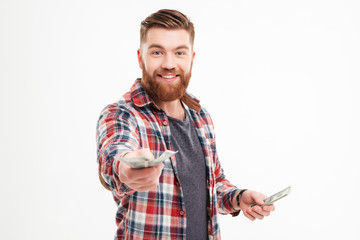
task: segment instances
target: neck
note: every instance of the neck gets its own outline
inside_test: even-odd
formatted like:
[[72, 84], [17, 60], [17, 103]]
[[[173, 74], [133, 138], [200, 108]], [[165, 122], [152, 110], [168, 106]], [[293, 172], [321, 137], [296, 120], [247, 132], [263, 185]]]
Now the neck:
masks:
[[165, 102], [161, 101], [155, 101], [156, 105], [160, 108], [165, 111], [167, 115], [173, 118], [184, 120], [185, 118], [185, 110], [180, 100], [178, 98], [177, 100]]

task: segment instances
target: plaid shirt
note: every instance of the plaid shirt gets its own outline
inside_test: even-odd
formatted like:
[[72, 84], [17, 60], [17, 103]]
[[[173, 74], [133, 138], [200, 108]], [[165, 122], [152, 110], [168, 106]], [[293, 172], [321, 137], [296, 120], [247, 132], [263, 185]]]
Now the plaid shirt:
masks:
[[[150, 149], [156, 159], [167, 149], [172, 150], [171, 134], [166, 113], [162, 110], [157, 108], [140, 84], [141, 79], [137, 79], [130, 91], [125, 94], [119, 101], [106, 107], [102, 112], [97, 125], [97, 137], [99, 172], [111, 190], [118, 208], [116, 216], [116, 222], [118, 227], [115, 239], [186, 239], [186, 211], [181, 184], [179, 179], [175, 155], [164, 162], [164, 168], [159, 180], [159, 185], [155, 191], [138, 192], [129, 188], [126, 184], [120, 182], [118, 174], [119, 170], [119, 162], [114, 159], [115, 155], [122, 157], [128, 152], [144, 148]], [[203, 108], [197, 111], [185, 105], [187, 111], [193, 122], [203, 150], [206, 162], [208, 198], [207, 204], [208, 219], [208, 230], [209, 240], [220, 240], [219, 218], [218, 214], [239, 214], [233, 208], [231, 203], [235, 194], [239, 190], [226, 179], [217, 156], [213, 123], [207, 111]], [[198, 101], [187, 93], [193, 100]]]

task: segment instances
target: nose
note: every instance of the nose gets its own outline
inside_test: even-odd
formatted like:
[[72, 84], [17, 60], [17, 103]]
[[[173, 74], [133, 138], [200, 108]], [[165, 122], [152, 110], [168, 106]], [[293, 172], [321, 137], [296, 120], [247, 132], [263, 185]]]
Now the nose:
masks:
[[162, 66], [162, 68], [167, 69], [174, 69], [176, 65], [175, 63], [175, 59], [173, 58], [176, 57], [171, 55], [171, 54], [166, 54], [163, 59]]

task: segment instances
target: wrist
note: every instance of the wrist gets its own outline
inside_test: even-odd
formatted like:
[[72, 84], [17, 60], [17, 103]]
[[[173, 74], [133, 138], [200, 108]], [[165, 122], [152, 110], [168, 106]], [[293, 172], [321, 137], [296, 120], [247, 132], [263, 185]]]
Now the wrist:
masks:
[[243, 193], [249, 189], [243, 189], [243, 191], [242, 189], [236, 197], [237, 209], [241, 210], [240, 205], [241, 198]]

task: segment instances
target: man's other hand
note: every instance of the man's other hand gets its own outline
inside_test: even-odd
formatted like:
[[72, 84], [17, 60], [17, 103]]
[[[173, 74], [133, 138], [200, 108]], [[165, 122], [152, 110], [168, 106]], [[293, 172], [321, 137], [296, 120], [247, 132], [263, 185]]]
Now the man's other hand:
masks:
[[[271, 212], [275, 210], [275, 206], [273, 204], [266, 206], [260, 207], [265, 204], [263, 200], [267, 197], [263, 194], [255, 191], [247, 190], [242, 195], [240, 199], [240, 207], [243, 212], [244, 215], [249, 219], [253, 221], [253, 220], [257, 219], [262, 220], [265, 216], [269, 216]], [[255, 206], [251, 208], [250, 205], [254, 204], [253, 203], [260, 205], [261, 206]]]

